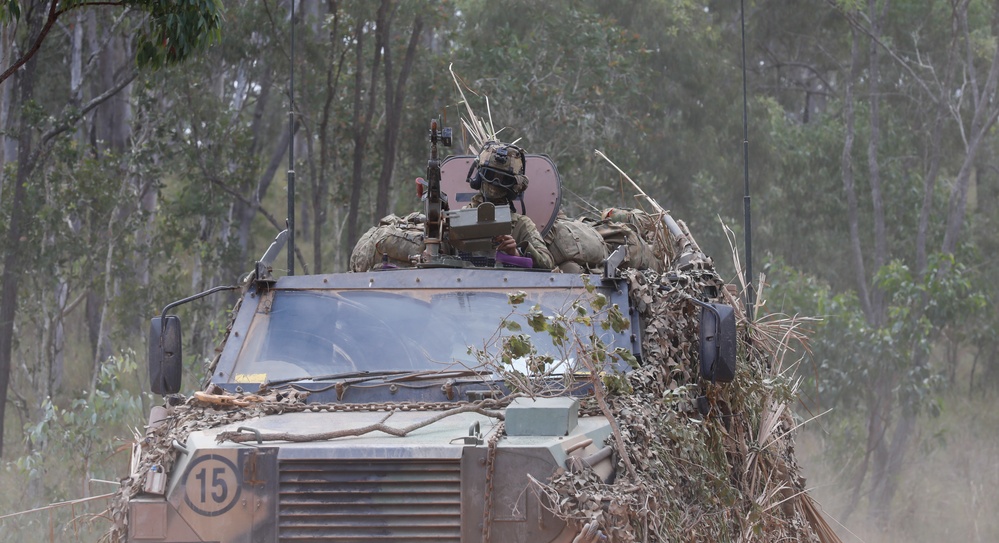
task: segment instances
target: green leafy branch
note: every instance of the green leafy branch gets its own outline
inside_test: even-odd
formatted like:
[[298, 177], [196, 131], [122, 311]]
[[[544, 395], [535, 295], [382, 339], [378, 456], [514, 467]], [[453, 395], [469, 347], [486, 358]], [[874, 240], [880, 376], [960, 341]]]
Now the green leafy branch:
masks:
[[[40, 471], [46, 471], [46, 466], [84, 464], [84, 477], [89, 477], [92, 459], [97, 455], [110, 455], [115, 450], [108, 438], [108, 427], [141, 418], [141, 402], [139, 397], [123, 385], [137, 369], [134, 352], [129, 351], [108, 359], [100, 366], [96, 389], [71, 401], [67, 406], [60, 406], [50, 398], [45, 399], [42, 405], [43, 413], [36, 422], [25, 427], [24, 432], [31, 453], [18, 459], [14, 463], [18, 470], [30, 477], [34, 477]], [[46, 444], [55, 442], [70, 445], [58, 450], [71, 453], [73, 458], [57, 457]]]
[[[546, 314], [538, 303], [524, 308], [528, 296], [524, 291], [508, 294], [511, 311], [500, 320], [496, 333], [486, 341], [482, 348], [469, 348], [469, 353], [482, 365], [490, 368], [502, 375], [512, 391], [535, 396], [561, 395], [573, 389], [580, 380], [599, 382], [613, 393], [628, 393], [630, 389], [627, 379], [617, 370], [625, 363], [635, 368], [637, 360], [628, 349], [614, 346], [607, 338], [608, 333], [620, 334], [629, 328], [630, 321], [616, 304], [610, 304], [606, 296], [596, 291], [595, 286], [585, 283], [587, 296], [581, 296], [561, 310]], [[538, 349], [538, 344], [548, 342], [554, 347], [554, 351], [543, 352]]]
[[[117, 6], [145, 13], [149, 16], [144, 29], [137, 37], [136, 61], [139, 68], [157, 68], [184, 61], [200, 48], [221, 40], [221, 28], [224, 17], [221, 0], [175, 0], [168, 2], [152, 0], [89, 1], [85, 0], [50, 0], [46, 13], [36, 36], [30, 38], [31, 43], [26, 52], [0, 75], [0, 84], [10, 77], [36, 54], [59, 17], [72, 10], [88, 7]], [[5, 24], [20, 20], [22, 13], [20, 2], [16, 0], [7, 0], [0, 5], [0, 22]]]

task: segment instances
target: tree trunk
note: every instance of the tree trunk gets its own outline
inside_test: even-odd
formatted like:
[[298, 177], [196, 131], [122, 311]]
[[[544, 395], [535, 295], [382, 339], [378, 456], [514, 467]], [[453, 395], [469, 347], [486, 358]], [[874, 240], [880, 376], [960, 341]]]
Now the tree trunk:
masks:
[[[16, 160], [17, 148], [16, 138], [11, 137], [15, 128], [13, 121], [12, 106], [14, 84], [0, 85], [0, 166]], [[14, 25], [4, 24], [0, 26], [0, 65], [8, 66], [14, 42]], [[5, 168], [0, 168], [0, 199], [2, 199], [6, 179]]]
[[[113, 219], [110, 220], [107, 229], [108, 241], [103, 278], [104, 276], [103, 293], [100, 304], [99, 313], [96, 319], [97, 323], [96, 344], [94, 350], [96, 354], [93, 360], [89, 392], [89, 396], [94, 395], [103, 363], [111, 354], [111, 349], [108, 338], [108, 300], [112, 297], [111, 288], [113, 274], [114, 236], [112, 230]], [[112, 217], [116, 214], [112, 212]]]
[[[247, 262], [249, 258], [249, 242], [252, 220], [256, 217], [259, 200], [262, 195], [260, 178], [255, 184], [249, 177], [239, 190], [249, 203], [245, 203], [241, 198], [233, 203], [233, 216], [237, 222], [237, 242], [239, 246], [240, 262]], [[261, 142], [264, 138], [262, 133], [265, 128], [264, 117], [270, 98], [273, 78], [271, 69], [269, 65], [264, 65], [261, 71], [260, 91], [255, 104], [251, 125], [252, 143], [248, 155], [258, 155], [262, 147]], [[283, 146], [279, 159], [284, 156], [284, 151], [287, 147], [286, 131], [284, 131], [279, 147], [283, 142]]]
[[61, 386], [64, 375], [65, 361], [65, 329], [64, 325], [65, 319], [64, 313], [67, 309], [69, 288], [68, 283], [62, 278], [61, 274], [57, 274], [57, 282], [54, 300], [54, 309], [52, 313], [51, 334], [49, 341], [48, 358], [50, 362], [48, 376], [48, 397], [54, 397], [56, 392]]
[[[868, 8], [871, 25], [871, 37], [869, 45], [868, 87], [869, 91], [869, 112], [868, 170], [874, 228], [874, 252], [873, 256], [874, 270], [881, 270], [887, 259], [887, 246], [884, 207], [882, 192], [879, 156], [880, 136], [880, 63], [878, 42], [881, 38], [881, 26], [886, 17], [890, 0], [883, 0], [882, 9], [879, 14], [878, 0], [868, 0]], [[873, 321], [869, 321], [872, 326], [879, 327], [884, 323], [884, 294], [879, 287], [872, 286], [870, 292]]]
[[354, 95], [354, 146], [350, 204], [347, 221], [348, 234], [347, 247], [353, 247], [358, 237], [358, 219], [360, 203], [360, 196], [364, 188], [364, 174], [363, 170], [367, 139], [374, 111], [378, 74], [384, 44], [381, 37], [386, 17], [389, 0], [382, 0], [375, 25], [376, 31], [376, 40], [371, 68], [372, 72], [367, 93], [367, 108], [362, 117], [361, 112], [363, 101], [363, 39], [366, 21], [359, 17], [355, 30], [356, 49], [355, 62], [356, 73]]
[[[867, 77], [869, 108], [869, 133], [867, 153], [874, 236], [873, 261], [875, 271], [880, 270], [887, 262], [887, 243], [879, 157], [880, 137], [880, 54], [881, 27], [886, 15], [890, 0], [884, 0], [879, 11], [878, 0], [868, 0], [868, 17], [870, 24]], [[891, 393], [891, 370], [881, 365], [874, 370], [875, 380], [872, 402], [868, 414], [868, 446], [872, 462], [872, 492], [883, 498], [886, 480], [893, 475], [889, 461], [890, 457], [886, 436], [895, 408]], [[875, 285], [869, 285], [869, 292], [871, 312], [868, 316], [868, 324], [875, 329], [882, 327], [885, 321], [884, 292]], [[871, 498], [868, 503], [868, 516], [882, 526], [886, 519], [890, 505]], [[872, 361], [875, 365], [880, 361]]]
[[[95, 109], [92, 118], [92, 150], [97, 157], [103, 155], [109, 150], [120, 156], [124, 153], [129, 143], [131, 126], [130, 83], [119, 92], [115, 93]], [[106, 320], [106, 308], [111, 289], [106, 285], [92, 286], [87, 298], [87, 320], [91, 340], [93, 360], [105, 360], [114, 353]], [[116, 87], [116, 75], [121, 67], [130, 62], [131, 55], [126, 49], [127, 45], [120, 39], [113, 38], [106, 41], [107, 46], [100, 50], [97, 60], [98, 75], [94, 95], [102, 90]], [[110, 246], [115, 242], [103, 224], [90, 224], [94, 240], [104, 240]], [[129, 206], [116, 207], [116, 212], [127, 214]], [[102, 25], [98, 24], [93, 28], [96, 33]], [[99, 41], [95, 33], [92, 40]]]
[[72, 28], [70, 59], [70, 99], [73, 106], [78, 107], [82, 104], [83, 60], [83, 50], [85, 13], [82, 11], [78, 11], [75, 16], [75, 21]]
[[[99, 145], [98, 152], [109, 150], [119, 153], [126, 149], [130, 135], [131, 119], [130, 85], [121, 92], [117, 93], [100, 106], [94, 110], [93, 123]], [[100, 53], [98, 61], [98, 75], [95, 96], [102, 89], [114, 88], [118, 71], [130, 61], [131, 56], [120, 39], [111, 39]]]
[[[387, 46], [385, 50], [384, 68], [385, 76], [385, 115], [386, 119], [385, 132], [384, 156], [378, 187], [376, 210], [376, 217], [381, 217], [388, 214], [391, 188], [390, 186], [397, 154], [397, 145], [407, 81], [415, 59], [416, 48], [419, 41], [423, 25], [422, 18], [417, 16], [414, 22], [404, 61], [394, 88], [392, 82], [392, 65], [390, 53], [391, 48]], [[388, 30], [384, 39], [388, 42]]]
[[[53, 276], [56, 280], [54, 300], [54, 309], [51, 313], [51, 330], [46, 351], [46, 357], [48, 361], [47, 396], [53, 397], [62, 384], [65, 366], [65, 312], [68, 304], [69, 284], [58, 266], [53, 266]], [[83, 103], [83, 78], [84, 34], [86, 15], [85, 11], [79, 11], [73, 16], [74, 21], [71, 34], [71, 46], [69, 55], [70, 69], [70, 104], [78, 109]], [[81, 147], [85, 144], [84, 133], [81, 126], [76, 132], [76, 141]], [[71, 225], [75, 222], [75, 218], [68, 218]], [[48, 237], [53, 238], [57, 234], [51, 233]], [[51, 239], [53, 245], [56, 239]]]
[[841, 158], [841, 165], [844, 188], [847, 197], [850, 244], [856, 285], [859, 299], [868, 322], [873, 321], [874, 316], [867, 285], [867, 280], [860, 234], [858, 205], [855, 187], [853, 160], [852, 154], [855, 135], [855, 122], [853, 84], [859, 76], [862, 69], [860, 62], [859, 37], [856, 29], [851, 30], [851, 72], [845, 84], [844, 106], [845, 132], [843, 150]]
[[[941, 250], [945, 253], [951, 254], [955, 252], [966, 214], [968, 189], [974, 169], [975, 159], [985, 137], [999, 118], [999, 106], [994, 99], [999, 81], [999, 48], [994, 52], [988, 75], [982, 89], [978, 89], [972, 56], [972, 39], [967, 27], [967, 5], [959, 15], [969, 59], [967, 63], [971, 86], [974, 91], [974, 115], [971, 123], [970, 136], [962, 165], [950, 193], [946, 228]], [[999, 8], [993, 12], [992, 29], [993, 38], [999, 36]]]
[[[338, 59], [334, 62], [334, 55], [340, 46], [341, 38], [339, 31], [340, 14], [338, 2], [331, 0], [328, 4], [328, 11], [333, 17], [330, 27], [328, 43], [330, 57], [326, 74], [326, 96], [318, 127], [319, 149], [319, 163], [317, 168], [314, 160], [310, 160], [313, 170], [310, 180], [312, 189], [313, 227], [312, 241], [313, 245], [314, 273], [322, 274], [324, 262], [322, 248], [323, 238], [322, 231], [328, 219], [329, 199], [333, 173], [337, 168], [335, 132], [331, 130], [333, 104], [338, 93], [340, 79], [346, 59], [347, 48], [342, 48]], [[310, 159], [315, 155], [310, 150]]]
[[256, 216], [264, 197], [280, 166], [289, 146], [292, 136], [290, 132], [290, 127], [286, 127], [276, 143], [267, 166], [258, 178], [252, 194], [247, 198], [252, 204], [239, 206], [242, 211], [239, 217], [239, 240], [243, 262], [248, 258], [248, 249], [250, 234], [250, 228], [253, 220]]
[[915, 430], [917, 413], [913, 405], [902, 405], [900, 418], [895, 425], [890, 445], [884, 455], [879, 466], [872, 475], [871, 507], [872, 519], [883, 528], [887, 527], [891, 512], [890, 508], [898, 487], [899, 474], [904, 464], [904, 460], [912, 439]]
[[923, 187], [923, 197], [917, 230], [915, 257], [915, 269], [917, 276], [924, 276], [927, 264], [928, 232], [933, 199], [940, 168], [944, 122], [948, 117], [949, 94], [957, 72], [959, 44], [959, 27], [957, 14], [952, 14], [952, 39], [948, 50], [943, 82], [934, 98], [934, 115]]
[[[26, 216], [26, 194], [29, 177], [33, 169], [32, 158], [32, 141], [33, 135], [30, 123], [21, 122], [18, 132], [18, 168], [10, 208], [10, 215], [3, 258], [3, 271], [0, 277], [0, 459], [3, 453], [4, 420], [12, 357], [14, 320], [16, 316], [18, 300], [18, 289], [21, 270], [22, 236], [23, 223]], [[36, 64], [35, 57], [31, 57], [19, 73], [19, 103], [24, 104], [33, 99]], [[41, 24], [36, 20], [29, 23], [29, 28], [36, 30]]]

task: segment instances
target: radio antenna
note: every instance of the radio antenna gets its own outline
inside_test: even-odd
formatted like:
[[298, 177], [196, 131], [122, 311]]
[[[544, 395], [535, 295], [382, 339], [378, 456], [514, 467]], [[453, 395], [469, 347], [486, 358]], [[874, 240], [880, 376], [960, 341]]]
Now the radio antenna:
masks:
[[746, 295], [747, 317], [749, 322], [753, 322], [754, 318], [755, 296], [752, 266], [753, 261], [752, 252], [751, 201], [750, 194], [749, 171], [748, 111], [747, 94], [746, 40], [745, 35], [745, 13], [744, 0], [740, 0], [742, 45], [743, 114], [744, 138], [743, 142], [744, 164], [744, 210], [745, 232], [746, 262], [746, 282], [747, 288]]
[[290, 42], [290, 52], [289, 103], [289, 147], [288, 151], [289, 163], [287, 175], [287, 195], [288, 217], [286, 221], [286, 227], [289, 232], [287, 256], [288, 268], [288, 275], [295, 276], [295, 180], [294, 157], [295, 116], [294, 109], [294, 84], [295, 32], [295, 0], [291, 0]]

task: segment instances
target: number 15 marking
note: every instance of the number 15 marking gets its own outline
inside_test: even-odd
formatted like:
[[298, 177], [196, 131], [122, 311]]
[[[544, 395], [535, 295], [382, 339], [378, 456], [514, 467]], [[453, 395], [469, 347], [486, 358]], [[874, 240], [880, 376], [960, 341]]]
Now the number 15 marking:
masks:
[[[211, 497], [215, 502], [220, 504], [224, 502], [228, 494], [228, 486], [223, 477], [226, 471], [226, 467], [214, 467], [212, 471], [211, 485], [213, 489], [218, 488], [218, 491], [211, 492]], [[206, 503], [206, 474], [209, 468], [203, 467], [197, 473], [195, 477], [200, 483], [201, 495], [200, 503]]]
[[237, 503], [240, 492], [241, 482], [239, 476], [239, 471], [231, 460], [219, 455], [211, 454], [196, 458], [188, 469], [184, 477], [185, 497], [186, 504], [196, 513], [203, 516], [216, 516], [226, 513]]

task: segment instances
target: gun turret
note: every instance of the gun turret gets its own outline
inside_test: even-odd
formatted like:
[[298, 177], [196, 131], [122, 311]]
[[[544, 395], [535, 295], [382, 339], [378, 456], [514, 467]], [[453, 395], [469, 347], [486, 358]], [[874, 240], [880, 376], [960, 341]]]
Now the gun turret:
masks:
[[512, 228], [511, 211], [505, 207], [499, 208], [488, 202], [473, 208], [450, 210], [447, 194], [442, 191], [442, 162], [439, 157], [438, 144], [449, 148], [452, 143], [452, 129], [440, 126], [437, 119], [431, 121], [429, 132], [431, 151], [425, 179], [418, 179], [418, 193], [423, 202], [425, 215], [424, 238], [425, 249], [420, 259], [422, 267], [465, 267], [469, 263], [454, 255], [455, 251], [465, 254], [477, 254], [490, 253], [495, 249], [494, 237], [504, 234], [509, 234]]

